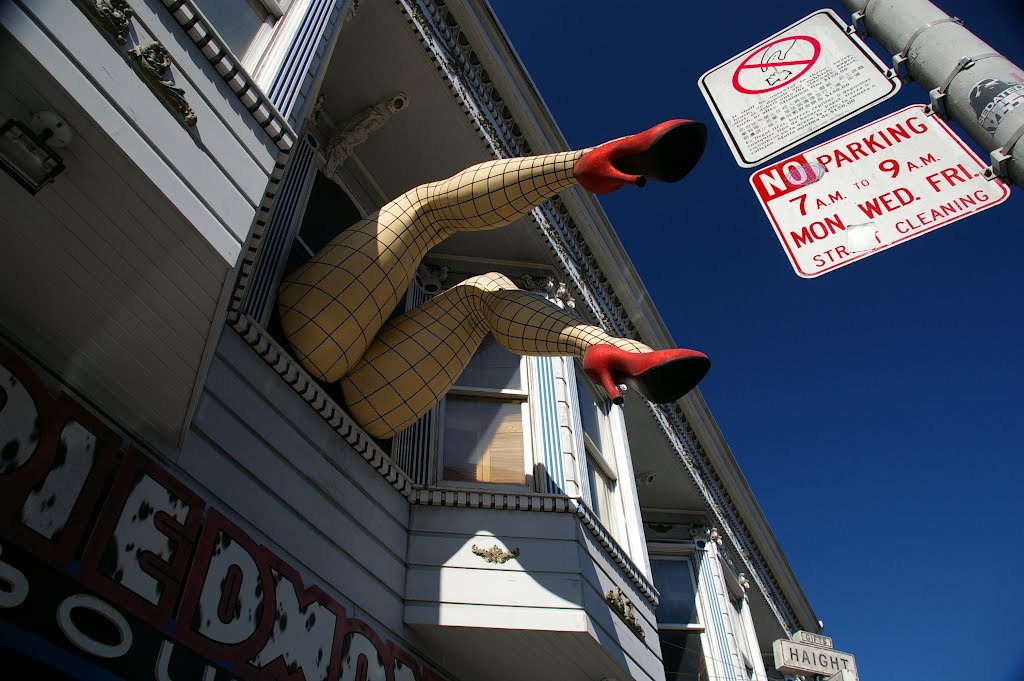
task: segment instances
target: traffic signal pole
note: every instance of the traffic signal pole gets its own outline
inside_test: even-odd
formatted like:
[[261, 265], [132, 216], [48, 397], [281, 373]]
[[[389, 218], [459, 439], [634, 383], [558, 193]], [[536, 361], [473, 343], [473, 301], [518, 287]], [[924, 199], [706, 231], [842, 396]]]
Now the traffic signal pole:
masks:
[[855, 28], [876, 39], [894, 58], [894, 66], [900, 74], [917, 82], [928, 91], [936, 113], [957, 122], [966, 133], [991, 154], [993, 174], [1008, 179], [1018, 186], [1024, 186], [1024, 70], [1012, 63], [954, 19], [927, 0], [839, 0], [853, 15]]

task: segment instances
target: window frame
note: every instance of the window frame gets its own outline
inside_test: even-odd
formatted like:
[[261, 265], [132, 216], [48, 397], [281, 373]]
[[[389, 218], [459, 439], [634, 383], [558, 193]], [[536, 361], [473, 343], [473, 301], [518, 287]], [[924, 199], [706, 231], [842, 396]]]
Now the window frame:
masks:
[[[586, 475], [587, 483], [583, 501], [619, 544], [625, 546], [630, 554], [634, 553], [628, 542], [629, 536], [626, 519], [623, 481], [630, 484], [632, 477], [619, 475], [619, 468], [622, 463], [624, 448], [620, 441], [624, 436], [615, 425], [614, 406], [611, 401], [599, 394], [582, 370], [582, 363], [577, 360], [571, 362], [571, 367], [575, 373], [574, 383], [576, 418], [584, 450], [578, 453], [577, 463], [581, 477]], [[596, 462], [598, 468], [611, 484], [609, 491], [612, 506], [604, 510], [604, 517], [594, 505], [593, 498], [594, 493], [590, 481], [591, 460]], [[590, 397], [597, 409], [603, 447], [599, 446], [585, 429], [582, 399], [584, 394]]]
[[649, 548], [652, 577], [651, 582], [658, 588], [657, 584], [654, 579], [654, 563], [660, 561], [683, 562], [687, 567], [687, 571], [694, 594], [694, 611], [697, 621], [696, 623], [663, 623], [657, 616], [657, 609], [655, 609], [655, 618], [659, 629], [679, 630], [705, 632], [707, 628], [705, 621], [705, 605], [703, 596], [701, 592], [696, 567], [694, 563], [695, 555], [694, 546], [661, 546], [656, 548]]
[[[760, 658], [760, 650], [757, 643], [747, 591], [741, 586], [737, 577], [732, 569], [723, 563], [723, 571], [725, 578], [729, 603], [731, 626], [741, 662], [748, 673], [748, 678], [753, 678], [759, 673], [756, 660]], [[737, 610], [734, 598], [740, 603]]]
[[[457, 382], [438, 404], [439, 414], [436, 455], [433, 470], [436, 486], [506, 492], [514, 492], [535, 491], [535, 451], [530, 396], [535, 377], [533, 364], [526, 355], [519, 357], [523, 389], [501, 389], [476, 386], [459, 386]], [[448, 396], [519, 404], [523, 431], [523, 458], [524, 484], [495, 483], [482, 481], [450, 480], [444, 477], [445, 451], [445, 439], [448, 403]]]
[[678, 623], [666, 623], [659, 619], [656, 607], [654, 611], [657, 628], [659, 632], [659, 646], [661, 642], [660, 631], [679, 631], [696, 634], [699, 638], [704, 667], [710, 671], [712, 659], [708, 652], [711, 644], [707, 625], [708, 613], [704, 597], [701, 592], [696, 563], [696, 548], [692, 542], [678, 544], [648, 544], [649, 559], [651, 564], [651, 580], [657, 589], [658, 585], [654, 578], [654, 564], [658, 561], [682, 562], [686, 565], [688, 577], [693, 588], [694, 598], [694, 612], [697, 622], [684, 624]]

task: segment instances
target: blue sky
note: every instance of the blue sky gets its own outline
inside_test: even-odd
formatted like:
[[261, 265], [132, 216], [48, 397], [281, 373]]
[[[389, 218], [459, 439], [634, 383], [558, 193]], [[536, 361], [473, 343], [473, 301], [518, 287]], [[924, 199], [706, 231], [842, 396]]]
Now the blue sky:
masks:
[[[856, 654], [863, 679], [898, 679], [1019, 681], [1024, 678], [1024, 548], [1021, 507], [1022, 339], [1021, 301], [1024, 242], [1024, 189], [1016, 188], [1004, 204], [815, 279], [797, 278], [749, 185], [750, 172], [737, 166], [695, 83], [702, 73], [823, 6], [849, 16], [837, 2], [827, 5], [795, 0], [633, 3], [490, 0], [570, 145], [581, 148], [677, 117], [705, 121], [711, 133], [707, 152], [695, 171], [679, 184], [616, 192], [600, 199], [678, 344], [707, 352], [714, 366], [700, 388], [835, 647]], [[1024, 67], [1024, 6], [1017, 0], [935, 0], [1018, 66]], [[928, 101], [922, 87], [910, 82], [898, 95], [798, 148], [805, 148], [913, 104]]]

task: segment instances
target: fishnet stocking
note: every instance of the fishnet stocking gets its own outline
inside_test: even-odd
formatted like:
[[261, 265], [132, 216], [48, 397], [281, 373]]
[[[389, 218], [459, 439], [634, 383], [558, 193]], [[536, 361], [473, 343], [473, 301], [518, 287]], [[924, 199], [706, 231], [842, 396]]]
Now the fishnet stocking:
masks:
[[403, 295], [422, 258], [431, 248], [458, 231], [493, 229], [510, 223], [550, 197], [576, 183], [572, 169], [586, 150], [485, 162], [468, 168], [448, 179], [415, 187], [382, 207], [380, 211], [339, 234], [303, 266], [287, 276], [280, 289], [278, 305], [283, 329], [301, 364], [314, 376], [329, 383], [340, 380], [365, 351]]
[[505, 275], [492, 273], [471, 278], [392, 320], [383, 327], [365, 353], [340, 384], [351, 415], [372, 436], [382, 438], [390, 437], [412, 424], [447, 394], [489, 331], [505, 349], [523, 355], [580, 356], [593, 344], [610, 344], [632, 352], [650, 351], [650, 347], [634, 341], [610, 336], [600, 328], [584, 324], [544, 299], [518, 289]]

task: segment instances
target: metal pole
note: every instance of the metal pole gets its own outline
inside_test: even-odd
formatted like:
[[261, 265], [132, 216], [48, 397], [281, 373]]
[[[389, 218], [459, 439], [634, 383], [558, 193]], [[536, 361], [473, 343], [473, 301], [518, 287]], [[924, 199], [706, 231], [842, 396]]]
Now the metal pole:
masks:
[[1012, 63], [928, 0], [840, 0], [841, 4], [862, 21], [868, 35], [874, 38], [891, 54], [905, 58], [898, 68], [929, 91], [939, 111], [958, 123], [967, 134], [991, 154], [996, 169], [1018, 186], [1024, 186], [1024, 70]]

